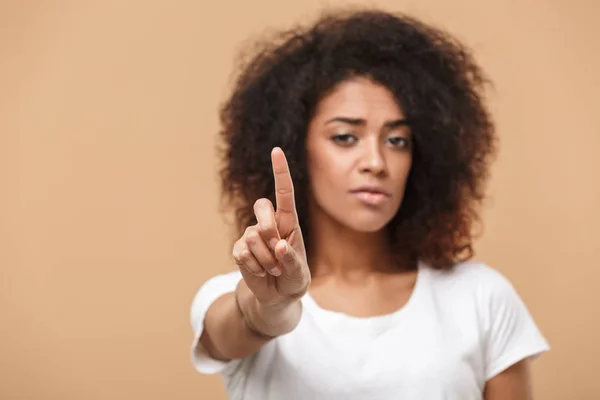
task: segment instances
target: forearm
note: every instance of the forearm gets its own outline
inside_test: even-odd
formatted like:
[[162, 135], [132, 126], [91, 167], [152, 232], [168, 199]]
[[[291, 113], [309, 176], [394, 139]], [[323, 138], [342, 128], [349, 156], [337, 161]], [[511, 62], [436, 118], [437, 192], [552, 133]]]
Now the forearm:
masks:
[[[243, 358], [255, 353], [264, 345], [277, 336], [287, 333], [294, 329], [300, 319], [301, 305], [299, 301], [285, 305], [271, 306], [264, 306], [257, 302], [242, 280], [236, 289], [236, 293], [229, 293], [216, 300], [210, 307], [206, 315], [204, 323], [204, 330], [200, 340], [209, 355], [217, 359], [226, 360]], [[263, 337], [254, 331], [263, 332], [271, 337]]]
[[533, 400], [529, 362], [525, 359], [510, 367], [487, 382], [484, 393], [484, 400]]

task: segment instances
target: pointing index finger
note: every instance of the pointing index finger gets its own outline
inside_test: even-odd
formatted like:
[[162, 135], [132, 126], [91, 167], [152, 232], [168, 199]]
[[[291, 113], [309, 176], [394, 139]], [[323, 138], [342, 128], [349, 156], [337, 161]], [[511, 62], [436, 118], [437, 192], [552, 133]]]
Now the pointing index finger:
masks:
[[278, 213], [292, 215], [295, 219], [296, 213], [293, 183], [286, 158], [284, 153], [278, 146], [272, 150], [271, 157], [275, 183], [276, 207]]

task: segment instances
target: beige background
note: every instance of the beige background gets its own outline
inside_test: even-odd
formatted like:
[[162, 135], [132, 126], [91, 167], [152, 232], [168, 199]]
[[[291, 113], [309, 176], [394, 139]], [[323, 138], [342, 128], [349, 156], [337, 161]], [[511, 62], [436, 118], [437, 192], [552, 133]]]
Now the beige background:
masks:
[[[268, 0], [203, 2], [197, 1], [3, 1], [0, 5], [0, 399], [225, 399], [220, 377], [204, 377], [194, 372], [188, 355], [192, 337], [188, 316], [191, 299], [204, 279], [231, 268], [228, 232], [216, 209], [218, 199], [214, 148], [218, 105], [225, 95], [235, 53], [247, 37], [312, 16], [324, 3]], [[599, 273], [596, 249], [600, 218], [598, 100], [600, 57], [599, 1], [388, 0], [374, 3], [415, 14], [450, 29], [476, 49], [478, 57], [497, 85], [490, 99], [503, 143], [485, 213], [486, 233], [477, 244], [478, 257], [499, 269], [513, 281], [554, 349], [534, 364], [537, 399], [599, 399], [600, 389], [596, 375], [600, 368]]]

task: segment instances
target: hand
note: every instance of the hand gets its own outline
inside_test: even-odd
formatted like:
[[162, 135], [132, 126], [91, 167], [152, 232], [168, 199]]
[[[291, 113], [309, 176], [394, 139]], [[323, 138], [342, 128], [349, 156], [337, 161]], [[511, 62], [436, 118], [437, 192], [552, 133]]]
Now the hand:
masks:
[[277, 306], [298, 301], [307, 291], [311, 278], [307, 262], [306, 252], [295, 206], [293, 183], [284, 153], [280, 148], [274, 148], [271, 154], [276, 194], [276, 210], [268, 199], [263, 198], [256, 201], [254, 207], [257, 224], [247, 228], [244, 234], [234, 245], [233, 256], [247, 286], [261, 305]]

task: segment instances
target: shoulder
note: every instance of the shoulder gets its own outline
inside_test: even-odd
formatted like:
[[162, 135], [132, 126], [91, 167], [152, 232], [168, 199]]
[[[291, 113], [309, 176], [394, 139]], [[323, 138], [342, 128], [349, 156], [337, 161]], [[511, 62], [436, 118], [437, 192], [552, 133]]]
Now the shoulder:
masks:
[[522, 301], [513, 284], [504, 274], [497, 269], [483, 262], [470, 261], [456, 264], [451, 270], [443, 271], [425, 267], [428, 284], [432, 289], [434, 296], [441, 300], [454, 304], [462, 304], [469, 307], [473, 306], [481, 312], [486, 312], [506, 306], [520, 307]]
[[450, 271], [439, 271], [428, 268], [426, 273], [432, 289], [430, 293], [441, 307], [463, 326], [468, 326], [468, 320], [476, 321], [476, 326], [483, 344], [485, 364], [485, 379], [489, 380], [510, 366], [525, 358], [536, 356], [548, 350], [549, 346], [519, 294], [507, 277], [498, 270], [484, 263], [476, 262], [459, 263]]
[[470, 261], [468, 262], [458, 263], [449, 270], [435, 270], [425, 265], [424, 268], [427, 269], [427, 273], [433, 285], [451, 287], [460, 290], [466, 290], [472, 292], [500, 293], [514, 290], [513, 285], [505, 275], [493, 267], [483, 262]]

